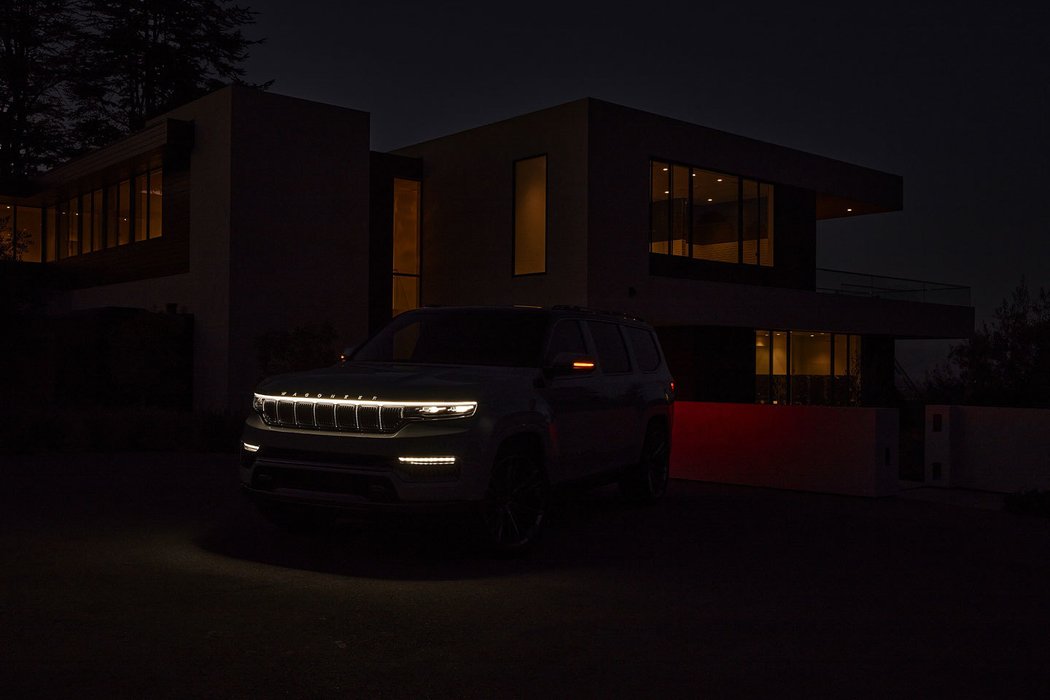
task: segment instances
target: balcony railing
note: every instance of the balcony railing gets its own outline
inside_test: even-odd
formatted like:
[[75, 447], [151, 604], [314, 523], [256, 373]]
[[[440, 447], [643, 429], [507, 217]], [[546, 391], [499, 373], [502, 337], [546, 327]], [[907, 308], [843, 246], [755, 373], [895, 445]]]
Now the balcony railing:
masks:
[[971, 306], [971, 287], [904, 278], [874, 275], [819, 268], [816, 269], [816, 291], [826, 293], [922, 302], [962, 306]]

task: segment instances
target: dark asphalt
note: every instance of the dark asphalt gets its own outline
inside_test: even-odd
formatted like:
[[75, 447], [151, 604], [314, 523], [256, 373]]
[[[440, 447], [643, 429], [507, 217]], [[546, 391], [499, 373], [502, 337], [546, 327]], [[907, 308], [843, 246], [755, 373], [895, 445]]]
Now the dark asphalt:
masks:
[[630, 507], [606, 489], [560, 505], [541, 544], [525, 558], [490, 558], [462, 543], [462, 530], [434, 520], [410, 525], [342, 525], [314, 537], [286, 534], [263, 521], [236, 491], [235, 458], [215, 455], [139, 454], [0, 457], [0, 694], [4, 697], [952, 697], [1050, 697], [1050, 520], [902, 498], [870, 500], [673, 481], [668, 497], [659, 507]]

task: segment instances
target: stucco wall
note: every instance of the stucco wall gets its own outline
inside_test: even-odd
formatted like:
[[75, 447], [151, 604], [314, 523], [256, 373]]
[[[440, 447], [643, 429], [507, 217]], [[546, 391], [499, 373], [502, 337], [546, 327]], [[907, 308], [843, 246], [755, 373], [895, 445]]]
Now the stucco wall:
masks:
[[1012, 492], [1029, 489], [1050, 489], [1050, 410], [987, 407], [934, 405], [926, 407], [925, 434], [925, 456], [926, 482], [933, 485], [1004, 492]]
[[677, 478], [860, 496], [884, 496], [896, 493], [898, 470], [898, 422], [896, 409], [885, 409], [676, 402], [672, 441], [671, 476]]
[[[579, 101], [397, 150], [396, 154], [423, 158], [422, 303], [443, 305], [502, 304], [587, 304], [587, 190], [588, 184], [587, 101]], [[513, 277], [514, 161], [545, 154], [547, 158], [547, 273]]]

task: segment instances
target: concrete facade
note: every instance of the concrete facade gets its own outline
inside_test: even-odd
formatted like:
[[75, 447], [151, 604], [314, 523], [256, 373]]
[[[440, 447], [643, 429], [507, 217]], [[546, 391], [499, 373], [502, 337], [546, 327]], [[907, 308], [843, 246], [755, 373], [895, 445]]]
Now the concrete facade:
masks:
[[[216, 411], [241, 410], [249, 404], [251, 389], [259, 379], [254, 344], [261, 333], [308, 324], [331, 323], [342, 337], [363, 337], [367, 334], [368, 296], [369, 130], [367, 113], [229, 86], [163, 116], [192, 126], [193, 142], [184, 171], [188, 187], [182, 200], [165, 186], [165, 217], [185, 216], [188, 220], [184, 272], [108, 284], [76, 285], [56, 301], [56, 311], [119, 305], [162, 310], [171, 305], [194, 316], [194, 409]], [[171, 241], [166, 225], [164, 238], [55, 262], [58, 267], [85, 272], [114, 265], [118, 256], [131, 263], [156, 254], [153, 248]], [[76, 191], [80, 177], [51, 178], [54, 191]], [[166, 185], [171, 166], [165, 161]]]
[[[588, 98], [404, 148], [390, 154], [369, 152], [369, 114], [231, 86], [165, 114], [141, 132], [44, 175], [28, 204], [44, 207], [125, 176], [146, 162], [164, 162], [164, 236], [46, 263], [69, 277], [68, 289], [54, 302], [53, 311], [119, 306], [186, 312], [194, 318], [194, 408], [243, 412], [260, 373], [254, 347], [261, 333], [330, 322], [344, 344], [355, 344], [390, 317], [393, 178], [421, 180], [421, 304], [567, 304], [617, 310], [644, 317], [658, 328], [685, 399], [737, 402], [755, 400], [754, 334], [755, 329], [813, 330], [862, 336], [864, 403], [885, 406], [892, 398], [893, 338], [963, 337], [973, 329], [973, 308], [819, 293], [815, 287], [816, 223], [821, 218], [900, 210], [903, 182], [897, 176]], [[775, 188], [773, 266], [732, 264], [649, 253], [650, 163], [661, 158], [771, 183]], [[514, 163], [540, 155], [546, 156], [546, 272], [514, 275]]]

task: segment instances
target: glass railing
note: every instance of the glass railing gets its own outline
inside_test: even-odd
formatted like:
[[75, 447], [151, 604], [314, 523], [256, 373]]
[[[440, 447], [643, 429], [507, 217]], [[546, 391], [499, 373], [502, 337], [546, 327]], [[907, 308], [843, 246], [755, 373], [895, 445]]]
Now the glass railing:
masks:
[[971, 306], [971, 287], [913, 279], [874, 275], [821, 268], [816, 269], [816, 291], [827, 293], [963, 306]]

